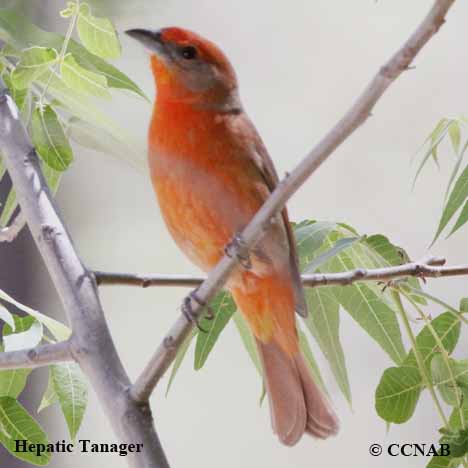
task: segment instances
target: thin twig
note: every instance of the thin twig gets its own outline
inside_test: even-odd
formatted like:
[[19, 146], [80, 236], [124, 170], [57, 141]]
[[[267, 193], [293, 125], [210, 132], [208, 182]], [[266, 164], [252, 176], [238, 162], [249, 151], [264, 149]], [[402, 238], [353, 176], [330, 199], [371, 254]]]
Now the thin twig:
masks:
[[98, 286], [114, 285], [123, 286], [135, 286], [144, 288], [158, 286], [189, 287], [198, 287], [206, 278], [201, 276], [179, 275], [146, 275], [127, 273], [120, 273], [97, 271], [93, 271]]
[[50, 344], [46, 344], [32, 348], [14, 351], [0, 353], [0, 369], [36, 368], [45, 366], [56, 363], [74, 361], [71, 351], [70, 344], [68, 341], [58, 343]]
[[[433, 36], [445, 21], [445, 16], [455, 0], [436, 0], [426, 17], [407, 41], [378, 72], [357, 100], [344, 116], [291, 173], [281, 182], [241, 234], [243, 248], [252, 248], [267, 230], [275, 214], [281, 210], [287, 201], [337, 148], [359, 127], [364, 123], [379, 99], [398, 76], [406, 70], [421, 49]], [[192, 330], [193, 324], [182, 314], [161, 343], [131, 389], [132, 396], [139, 401], [146, 402], [160, 379], [175, 358], [178, 349]], [[207, 302], [224, 284], [238, 263], [238, 258], [225, 255], [197, 290], [197, 295], [200, 303]], [[195, 315], [200, 314], [202, 307], [191, 299], [191, 309]]]
[[26, 224], [26, 220], [20, 211], [8, 227], [0, 228], [0, 242], [11, 242], [16, 239], [19, 234]]
[[[468, 275], [468, 265], [441, 267], [435, 266], [431, 263], [409, 263], [397, 266], [373, 269], [360, 268], [344, 272], [330, 273], [305, 274], [301, 276], [303, 285], [308, 287], [329, 286], [345, 286], [358, 281], [379, 281], [383, 282], [406, 277], [436, 278]], [[145, 288], [159, 286], [184, 287], [197, 287], [205, 281], [206, 277], [183, 275], [146, 275], [126, 273], [118, 273], [95, 271], [94, 275], [99, 286], [111, 285], [134, 286]]]

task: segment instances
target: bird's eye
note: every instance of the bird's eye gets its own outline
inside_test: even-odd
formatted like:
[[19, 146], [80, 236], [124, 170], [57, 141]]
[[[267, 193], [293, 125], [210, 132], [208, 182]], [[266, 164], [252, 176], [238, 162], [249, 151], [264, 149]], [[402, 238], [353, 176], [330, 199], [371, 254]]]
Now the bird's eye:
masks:
[[194, 59], [197, 55], [197, 51], [195, 47], [191, 46], [185, 46], [180, 49], [180, 55], [185, 59], [189, 60]]

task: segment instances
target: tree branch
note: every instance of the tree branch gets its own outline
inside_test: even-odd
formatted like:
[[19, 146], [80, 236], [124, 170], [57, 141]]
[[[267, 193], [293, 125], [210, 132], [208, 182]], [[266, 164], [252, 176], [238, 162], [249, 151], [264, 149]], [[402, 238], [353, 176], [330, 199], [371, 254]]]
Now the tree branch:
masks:
[[[438, 30], [444, 22], [444, 18], [455, 0], [436, 0], [426, 17], [407, 41], [379, 71], [353, 105], [344, 116], [291, 173], [288, 177], [281, 182], [244, 230], [241, 235], [243, 249], [252, 248], [268, 228], [274, 215], [281, 210], [287, 201], [333, 152], [347, 138], [367, 119], [378, 100], [397, 77], [407, 69], [417, 54]], [[139, 401], [147, 401], [157, 383], [174, 359], [178, 349], [190, 332], [193, 326], [182, 314], [170, 330], [131, 389], [131, 394]], [[210, 273], [197, 290], [197, 295], [201, 302], [208, 302], [224, 284], [238, 263], [237, 258], [225, 255]], [[200, 304], [191, 299], [192, 311], [199, 315], [202, 308]]]
[[68, 341], [58, 343], [41, 345], [34, 348], [20, 350], [0, 353], [0, 369], [3, 370], [7, 369], [30, 368], [36, 368], [46, 366], [51, 364], [72, 361], [74, 360], [71, 352], [70, 345]]
[[[435, 266], [446, 260], [437, 258], [431, 258], [425, 261], [413, 262], [391, 267], [372, 269], [360, 268], [344, 272], [330, 273], [305, 274], [301, 276], [303, 285], [308, 287], [348, 285], [358, 281], [385, 281], [412, 276], [423, 278], [435, 278], [457, 276], [468, 276], [468, 265], [463, 265], [443, 267]], [[127, 273], [116, 273], [96, 271], [94, 273], [98, 286], [112, 285], [129, 286], [135, 286], [144, 288], [158, 286], [185, 287], [197, 287], [205, 281], [206, 277], [182, 275], [143, 275]]]
[[179, 275], [146, 275], [126, 273], [119, 273], [98, 271], [94, 271], [93, 273], [96, 279], [97, 286], [115, 285], [122, 286], [135, 286], [145, 288], [157, 286], [190, 287], [198, 287], [206, 278], [201, 276]]
[[128, 454], [127, 461], [134, 468], [168, 468], [169, 466], [154, 428], [149, 404], [135, 401], [129, 394], [130, 381], [118, 355], [108, 328], [98, 295], [94, 278], [83, 265], [76, 252], [71, 239], [61, 219], [41, 170], [37, 155], [21, 122], [18, 110], [0, 79], [0, 143], [5, 164], [14, 186], [21, 209], [71, 322], [73, 334], [70, 340], [70, 351], [85, 373], [94, 389], [119, 440], [123, 443], [139, 443], [144, 445], [140, 454]]
[[0, 228], [0, 242], [11, 242], [16, 239], [16, 238], [26, 224], [24, 217], [21, 212], [19, 212], [9, 226]]

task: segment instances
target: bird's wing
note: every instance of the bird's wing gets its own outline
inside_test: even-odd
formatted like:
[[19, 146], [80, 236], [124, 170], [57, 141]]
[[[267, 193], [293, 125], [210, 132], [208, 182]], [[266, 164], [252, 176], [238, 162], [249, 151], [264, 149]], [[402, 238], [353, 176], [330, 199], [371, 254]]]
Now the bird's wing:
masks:
[[[279, 182], [279, 178], [276, 171], [272, 160], [258, 132], [246, 114], [243, 112], [234, 118], [237, 120], [235, 127], [241, 130], [244, 141], [248, 146], [250, 150], [245, 153], [258, 170], [270, 193], [274, 191]], [[290, 270], [293, 278], [295, 294], [296, 312], [303, 317], [307, 317], [307, 308], [304, 291], [298, 267], [298, 258], [295, 240], [289, 219], [287, 209], [285, 206], [281, 213], [289, 247], [289, 256]]]

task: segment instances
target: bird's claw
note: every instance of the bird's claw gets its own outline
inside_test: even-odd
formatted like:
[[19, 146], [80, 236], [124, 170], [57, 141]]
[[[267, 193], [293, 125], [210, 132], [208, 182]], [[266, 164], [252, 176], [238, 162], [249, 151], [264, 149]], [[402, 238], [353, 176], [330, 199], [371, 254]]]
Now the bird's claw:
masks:
[[181, 309], [183, 314], [190, 323], [194, 323], [201, 332], [206, 333], [208, 332], [200, 324], [199, 320], [200, 314], [194, 312], [192, 305], [192, 300], [196, 303], [203, 308], [206, 308], [206, 313], [205, 317], [207, 320], [211, 320], [214, 318], [214, 314], [212, 308], [203, 300], [197, 297], [196, 290], [192, 292], [184, 299], [183, 304]]
[[224, 250], [225, 254], [231, 258], [235, 256], [238, 260], [241, 266], [246, 270], [250, 270], [252, 267], [252, 263], [250, 257], [249, 250], [245, 244], [244, 240], [240, 234], [236, 234], [233, 238], [231, 242], [227, 244]]

